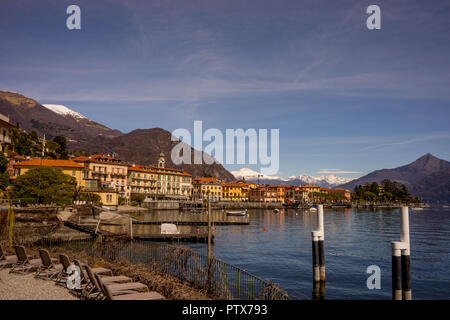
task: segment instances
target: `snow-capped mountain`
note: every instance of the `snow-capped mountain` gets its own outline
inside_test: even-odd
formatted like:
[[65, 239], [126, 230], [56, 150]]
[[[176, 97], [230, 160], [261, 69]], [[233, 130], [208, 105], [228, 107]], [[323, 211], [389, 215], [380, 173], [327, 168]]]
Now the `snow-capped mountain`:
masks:
[[260, 174], [256, 171], [246, 168], [243, 168], [237, 171], [230, 171], [235, 177], [237, 179], [245, 179], [246, 181], [257, 182], [258, 180], [258, 174], [259, 176], [259, 182], [263, 184], [267, 183], [268, 184], [293, 185], [309, 184], [313, 184], [318, 185], [322, 187], [334, 187], [343, 184], [348, 183], [354, 179], [349, 178], [345, 178], [334, 175], [327, 175], [316, 177], [310, 175], [302, 174], [298, 176], [292, 176], [286, 179], [275, 176], [269, 176]]
[[63, 105], [51, 104], [43, 104], [43, 106], [52, 111], [63, 116], [70, 116], [78, 120], [79, 119], [87, 119], [86, 117], [79, 113], [70, 109], [67, 107]]
[[282, 180], [282, 178], [275, 176], [269, 176], [261, 174], [258, 172], [248, 168], [241, 168], [240, 170], [236, 171], [230, 171], [230, 172], [236, 179], [240, 179], [244, 178], [246, 180], [258, 180], [258, 174], [261, 181], [261, 179], [270, 180]]

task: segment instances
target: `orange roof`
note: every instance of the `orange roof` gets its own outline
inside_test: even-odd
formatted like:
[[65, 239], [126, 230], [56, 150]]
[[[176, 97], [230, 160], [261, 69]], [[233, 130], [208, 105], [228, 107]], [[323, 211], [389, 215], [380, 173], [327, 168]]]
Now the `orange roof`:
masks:
[[218, 178], [210, 177], [198, 177], [200, 178], [195, 178], [194, 181], [195, 184], [207, 184], [205, 183], [213, 184], [217, 184], [219, 183], [217, 179]]
[[242, 183], [230, 182], [232, 183], [222, 183], [222, 186], [225, 187], [241, 187], [246, 186]]
[[309, 184], [305, 184], [300, 186], [302, 187], [317, 188], [321, 188], [317, 185]]
[[22, 167], [29, 166], [33, 167], [38, 166], [61, 167], [78, 168], [85, 168], [81, 165], [71, 160], [59, 160], [43, 159], [35, 158], [30, 160], [14, 163], [14, 167]]
[[72, 159], [73, 161], [82, 162], [89, 162], [112, 163], [118, 165], [128, 165], [123, 160], [111, 157], [112, 156], [105, 155], [95, 154], [88, 157], [84, 156], [82, 156], [76, 157]]
[[177, 169], [172, 169], [177, 171], [175, 172], [163, 172], [150, 169], [154, 167], [149, 167], [138, 165], [133, 165], [135, 166], [130, 166], [128, 167], [128, 171], [132, 171], [150, 173], [161, 174], [176, 175], [180, 175], [187, 176], [191, 177], [192, 175]]

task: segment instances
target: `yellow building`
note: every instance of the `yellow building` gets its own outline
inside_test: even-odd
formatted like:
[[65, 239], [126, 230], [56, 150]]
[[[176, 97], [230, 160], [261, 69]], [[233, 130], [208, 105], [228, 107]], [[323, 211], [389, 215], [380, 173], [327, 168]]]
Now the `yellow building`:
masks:
[[85, 186], [83, 190], [86, 193], [90, 193], [98, 195], [100, 198], [102, 205], [114, 210], [118, 208], [119, 202], [119, 196], [118, 192], [114, 189], [110, 188], [102, 188], [98, 180], [96, 179], [84, 179], [85, 183]]
[[222, 183], [222, 201], [243, 201], [243, 185], [239, 183]]
[[249, 201], [250, 195], [251, 190], [253, 190], [257, 188], [257, 185], [253, 183], [249, 183], [244, 181], [238, 181], [238, 182], [242, 187], [242, 201]]
[[192, 176], [182, 170], [162, 167], [135, 165], [128, 167], [128, 186], [129, 184], [131, 194], [141, 194], [154, 199], [189, 199], [192, 192]]
[[130, 194], [127, 182], [128, 164], [122, 160], [106, 155], [95, 154], [87, 157], [83, 156], [77, 157], [72, 160], [84, 166], [84, 179], [95, 179], [99, 181], [102, 188], [110, 188], [116, 190], [119, 194], [119, 195], [125, 199], [129, 199]]
[[222, 186], [220, 182], [216, 178], [210, 177], [203, 177], [194, 179], [193, 184], [193, 200], [201, 200], [208, 199], [214, 201], [222, 201]]
[[26, 173], [30, 169], [42, 166], [45, 167], [53, 167], [61, 169], [63, 173], [75, 178], [77, 182], [77, 186], [84, 187], [85, 183], [83, 179], [83, 171], [84, 167], [82, 165], [71, 160], [58, 160], [44, 159], [34, 158], [26, 161], [18, 162], [13, 164], [14, 171], [13, 172], [13, 179], [17, 177]]

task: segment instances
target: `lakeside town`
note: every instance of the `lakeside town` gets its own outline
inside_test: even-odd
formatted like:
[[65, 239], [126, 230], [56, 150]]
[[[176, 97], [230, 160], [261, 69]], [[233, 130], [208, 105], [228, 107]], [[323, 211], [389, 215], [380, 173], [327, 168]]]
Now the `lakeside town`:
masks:
[[[70, 156], [67, 150], [65, 137], [58, 136], [46, 142], [44, 138], [39, 138], [35, 132], [27, 133], [11, 123], [8, 116], [0, 115], [2, 153], [7, 157], [6, 178], [9, 189], [16, 189], [13, 198], [23, 204], [32, 203], [78, 204], [88, 202], [98, 204], [115, 211], [119, 205], [138, 206], [147, 206], [151, 203], [166, 201], [183, 202], [201, 202], [205, 199], [226, 204], [231, 203], [236, 207], [240, 203], [243, 208], [259, 203], [269, 204], [274, 207], [281, 206], [289, 207], [310, 206], [315, 203], [352, 205], [352, 194], [356, 201], [377, 202], [390, 203], [393, 198], [392, 192], [385, 192], [383, 184], [369, 184], [355, 188], [355, 192], [339, 187], [329, 188], [311, 184], [294, 185], [262, 184], [241, 180], [229, 182], [211, 176], [195, 177], [179, 169], [166, 167], [165, 155], [161, 151], [157, 164], [137, 164], [122, 160], [115, 154], [97, 154], [77, 156]], [[39, 175], [38, 179], [45, 179], [38, 167], [61, 172], [73, 180], [61, 198], [52, 193], [52, 198], [45, 197], [34, 184], [32, 190], [26, 187], [26, 179], [32, 179], [35, 174]], [[400, 200], [409, 199], [408, 191], [403, 187]], [[396, 188], [388, 181], [391, 190]], [[23, 190], [16, 191], [20, 186], [24, 186]], [[51, 176], [53, 171], [45, 171]], [[31, 150], [25, 151], [26, 145]]]

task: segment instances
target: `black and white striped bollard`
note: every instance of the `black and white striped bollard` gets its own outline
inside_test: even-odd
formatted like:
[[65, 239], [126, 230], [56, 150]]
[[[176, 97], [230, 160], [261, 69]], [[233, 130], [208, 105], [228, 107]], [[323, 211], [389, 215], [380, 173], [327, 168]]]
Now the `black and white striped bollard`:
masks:
[[411, 286], [410, 277], [410, 242], [409, 219], [409, 212], [408, 207], [401, 207], [401, 214], [400, 218], [401, 224], [400, 241], [406, 244], [406, 248], [402, 250], [401, 255], [402, 277], [402, 296], [403, 300], [411, 300], [412, 298]]
[[392, 300], [402, 300], [402, 272], [401, 253], [406, 247], [405, 242], [392, 242]]
[[320, 280], [321, 282], [325, 282], [326, 278], [325, 273], [325, 263], [324, 242], [324, 225], [323, 220], [324, 222], [323, 213], [323, 206], [322, 204], [318, 206], [318, 228], [320, 232], [319, 237], [319, 260]]

